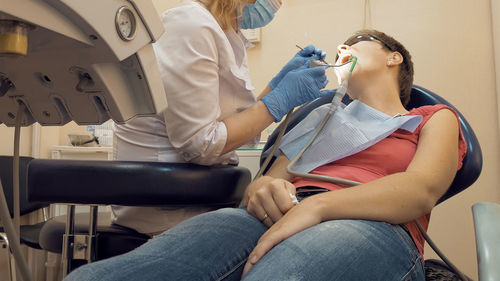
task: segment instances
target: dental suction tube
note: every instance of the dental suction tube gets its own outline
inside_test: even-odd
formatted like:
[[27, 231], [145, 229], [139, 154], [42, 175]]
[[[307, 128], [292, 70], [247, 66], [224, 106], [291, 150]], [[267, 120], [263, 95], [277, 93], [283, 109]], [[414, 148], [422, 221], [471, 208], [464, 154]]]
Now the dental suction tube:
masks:
[[349, 80], [351, 76], [355, 66], [357, 62], [357, 57], [351, 56], [348, 62], [340, 65], [335, 65], [333, 67], [342, 66], [348, 63], [353, 63], [346, 77], [341, 84], [337, 90], [334, 96], [329, 110], [325, 117], [310, 139], [306, 144], [300, 151], [291, 161], [287, 167], [287, 172], [292, 175], [299, 177], [312, 179], [327, 182], [352, 186], [361, 184], [361, 183], [354, 181], [338, 178], [307, 173], [302, 173], [291, 169], [300, 158], [303, 154], [310, 146], [336, 111], [347, 91]]

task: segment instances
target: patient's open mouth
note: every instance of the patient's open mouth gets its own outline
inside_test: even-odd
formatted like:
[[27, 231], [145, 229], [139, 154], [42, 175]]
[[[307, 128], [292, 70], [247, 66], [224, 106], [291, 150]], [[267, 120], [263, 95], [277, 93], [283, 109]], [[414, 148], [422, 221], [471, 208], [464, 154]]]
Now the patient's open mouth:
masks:
[[343, 56], [341, 59], [340, 63], [343, 64], [349, 61], [349, 60], [352, 55], [350, 54]]

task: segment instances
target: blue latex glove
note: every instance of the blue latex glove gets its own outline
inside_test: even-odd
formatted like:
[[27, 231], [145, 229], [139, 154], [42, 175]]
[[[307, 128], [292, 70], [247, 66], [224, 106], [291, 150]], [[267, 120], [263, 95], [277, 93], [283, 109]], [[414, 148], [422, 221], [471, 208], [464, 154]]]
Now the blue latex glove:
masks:
[[279, 122], [285, 114], [295, 107], [322, 96], [322, 92], [320, 90], [324, 88], [328, 83], [325, 73], [326, 67], [322, 66], [311, 68], [307, 68], [304, 66], [298, 69], [290, 71], [282, 80], [274, 90], [261, 99], [268, 109], [270, 113], [275, 119], [276, 122]]
[[281, 70], [269, 83], [270, 89], [275, 89], [279, 83], [287, 73], [291, 71], [299, 68], [313, 59], [318, 60], [324, 59], [327, 54], [320, 49], [316, 48], [312, 45], [309, 45], [297, 53]]

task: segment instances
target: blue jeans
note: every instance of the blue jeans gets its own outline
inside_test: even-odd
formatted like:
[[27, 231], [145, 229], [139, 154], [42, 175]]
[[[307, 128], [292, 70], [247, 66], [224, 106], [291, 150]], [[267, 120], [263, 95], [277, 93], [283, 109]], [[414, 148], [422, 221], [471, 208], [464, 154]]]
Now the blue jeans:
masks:
[[[299, 280], [358, 280], [425, 280], [421, 258], [411, 238], [400, 226], [379, 222], [360, 220], [334, 220], [322, 223], [296, 234], [277, 245], [260, 260], [245, 277], [244, 281]], [[194, 217], [161, 234], [135, 250], [120, 256], [97, 262], [78, 268], [67, 277], [65, 281], [100, 280], [184, 280], [188, 281], [209, 280], [239, 280], [248, 256], [267, 227], [258, 220], [247, 213], [245, 209], [221, 209]]]

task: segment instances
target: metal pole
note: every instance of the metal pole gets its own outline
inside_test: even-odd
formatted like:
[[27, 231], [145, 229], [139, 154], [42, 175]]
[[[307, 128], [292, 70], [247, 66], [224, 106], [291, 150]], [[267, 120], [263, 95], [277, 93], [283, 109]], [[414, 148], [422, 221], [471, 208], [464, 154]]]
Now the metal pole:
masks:
[[86, 258], [87, 262], [90, 263], [94, 261], [95, 254], [94, 247], [95, 249], [96, 235], [96, 231], [98, 219], [98, 206], [90, 206], [89, 231], [89, 238], [87, 247]]
[[71, 249], [73, 245], [74, 231], [74, 223], [75, 205], [68, 205], [67, 210], [67, 216], [66, 221], [65, 234], [63, 240], [62, 256], [63, 278], [70, 272], [71, 268], [71, 261], [72, 257], [71, 256], [72, 252]]
[[[21, 253], [20, 243], [15, 230], [12, 222], [10, 216], [4, 192], [3, 187], [0, 179], [0, 218], [4, 225], [4, 228], [9, 239], [9, 244], [13, 253], [16, 264], [19, 268], [21, 276], [24, 281], [33, 281], [30, 271]], [[17, 239], [11, 239], [15, 237]]]

